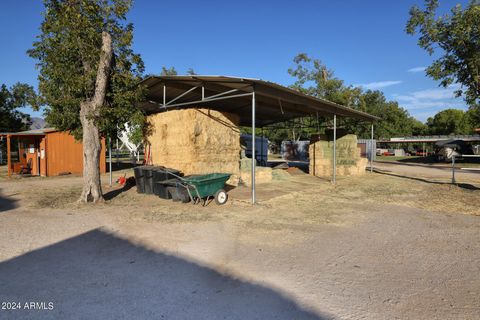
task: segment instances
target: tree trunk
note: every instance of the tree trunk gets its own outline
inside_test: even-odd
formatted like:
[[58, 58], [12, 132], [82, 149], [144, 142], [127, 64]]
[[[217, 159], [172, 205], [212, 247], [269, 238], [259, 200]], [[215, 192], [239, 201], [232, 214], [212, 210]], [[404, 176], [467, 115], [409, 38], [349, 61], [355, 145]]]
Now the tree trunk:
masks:
[[101, 139], [99, 128], [96, 123], [96, 119], [99, 115], [99, 109], [104, 105], [112, 57], [112, 43], [110, 34], [106, 32], [102, 32], [102, 46], [96, 79], [94, 97], [81, 103], [80, 110], [80, 119], [82, 124], [83, 136], [83, 177], [84, 181], [82, 193], [79, 202], [94, 202], [103, 201], [100, 173]]

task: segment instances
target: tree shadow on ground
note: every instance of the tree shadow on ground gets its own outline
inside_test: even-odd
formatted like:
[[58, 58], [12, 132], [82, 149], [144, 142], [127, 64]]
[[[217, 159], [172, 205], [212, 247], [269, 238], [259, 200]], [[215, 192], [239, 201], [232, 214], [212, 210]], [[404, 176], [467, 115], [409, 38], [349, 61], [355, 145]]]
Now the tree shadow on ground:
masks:
[[412, 163], [427, 164], [431, 164], [438, 163], [438, 161], [436, 161], [436, 157], [432, 155], [428, 156], [419, 156], [408, 158], [396, 160], [399, 162], [406, 163]]
[[11, 210], [17, 208], [18, 206], [17, 204], [18, 200], [11, 198], [11, 194], [10, 196], [4, 196], [0, 188], [0, 212]]
[[320, 315], [303, 309], [286, 295], [268, 287], [238, 279], [210, 268], [174, 255], [151, 250], [115, 236], [99, 229], [91, 231], [25, 254], [16, 258], [0, 263], [0, 301], [31, 302], [53, 302], [54, 310], [16, 310], [10, 311], [0, 310], [0, 315], [18, 318], [52, 319], [328, 319], [327, 315]]
[[382, 170], [376, 169], [374, 167], [374, 172], [385, 175], [402, 178], [412, 180], [418, 181], [431, 184], [444, 185], [454, 185], [463, 189], [470, 190], [480, 190], [480, 188], [474, 185], [465, 183], [457, 183], [453, 184], [449, 182], [432, 181], [424, 178], [408, 176], [404, 175], [396, 174]]
[[[396, 160], [396, 162], [399, 162], [406, 165], [411, 164], [411, 165], [420, 164], [433, 165], [438, 164], [451, 165], [451, 161], [438, 161], [436, 156], [432, 155], [425, 157], [415, 157]], [[460, 164], [465, 163], [480, 163], [480, 159], [476, 158], [466, 158], [466, 157], [462, 159], [456, 159], [456, 163]]]
[[113, 190], [110, 191], [104, 194], [103, 196], [105, 200], [111, 200], [113, 199], [122, 193], [127, 191], [129, 190], [136, 185], [134, 177], [128, 177], [125, 184], [123, 187]]
[[[112, 161], [112, 172], [124, 170], [133, 168], [136, 166], [138, 166], [143, 165], [139, 162], [138, 161], [135, 165], [130, 161], [123, 161], [115, 162], [113, 159]], [[106, 172], [108, 172], [109, 168], [109, 164], [107, 159], [106, 168]]]

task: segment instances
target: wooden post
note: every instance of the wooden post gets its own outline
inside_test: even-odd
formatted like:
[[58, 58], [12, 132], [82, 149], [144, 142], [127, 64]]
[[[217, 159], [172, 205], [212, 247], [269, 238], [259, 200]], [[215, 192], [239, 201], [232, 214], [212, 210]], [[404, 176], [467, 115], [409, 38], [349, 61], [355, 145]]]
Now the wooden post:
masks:
[[8, 173], [8, 177], [12, 176], [11, 175], [11, 144], [10, 135], [7, 135], [7, 161]]

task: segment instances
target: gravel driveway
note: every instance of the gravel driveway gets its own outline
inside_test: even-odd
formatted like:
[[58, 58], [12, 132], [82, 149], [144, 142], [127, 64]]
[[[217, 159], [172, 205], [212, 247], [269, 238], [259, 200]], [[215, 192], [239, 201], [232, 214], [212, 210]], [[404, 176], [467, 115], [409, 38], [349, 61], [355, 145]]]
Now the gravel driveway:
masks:
[[[421, 182], [373, 174], [362, 179], [340, 180], [337, 188], [322, 180], [296, 194], [285, 195], [254, 207], [235, 203], [224, 206], [195, 207], [139, 196], [133, 188], [104, 205], [90, 206], [65, 205], [46, 207], [32, 200], [32, 191], [21, 191], [27, 186], [33, 190], [53, 188], [61, 195], [67, 188], [77, 188], [81, 181], [77, 178], [0, 182], [0, 283], [0, 301], [21, 304], [20, 310], [0, 310], [0, 319], [238, 319], [473, 319], [480, 316], [480, 216], [417, 208], [415, 202], [401, 200], [420, 196], [413, 187]], [[374, 196], [373, 186], [388, 190], [402, 187], [406, 193], [398, 200], [386, 201]], [[480, 191], [458, 190], [467, 197], [478, 197]], [[425, 184], [425, 188], [443, 192], [444, 186]], [[32, 302], [35, 310], [25, 309]]]

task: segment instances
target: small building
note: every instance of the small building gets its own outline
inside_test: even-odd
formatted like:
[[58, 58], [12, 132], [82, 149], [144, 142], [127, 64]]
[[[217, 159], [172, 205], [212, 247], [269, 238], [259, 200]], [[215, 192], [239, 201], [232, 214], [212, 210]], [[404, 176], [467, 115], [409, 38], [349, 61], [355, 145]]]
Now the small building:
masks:
[[[0, 133], [2, 144], [6, 142], [6, 154], [8, 170], [8, 177], [13, 174], [28, 173], [34, 176], [55, 176], [65, 174], [77, 174], [81, 175], [83, 172], [83, 145], [67, 132], [59, 131], [53, 128], [38, 129], [20, 132]], [[104, 137], [102, 140], [102, 155], [100, 161], [100, 172], [105, 174], [106, 170], [105, 143]]]

